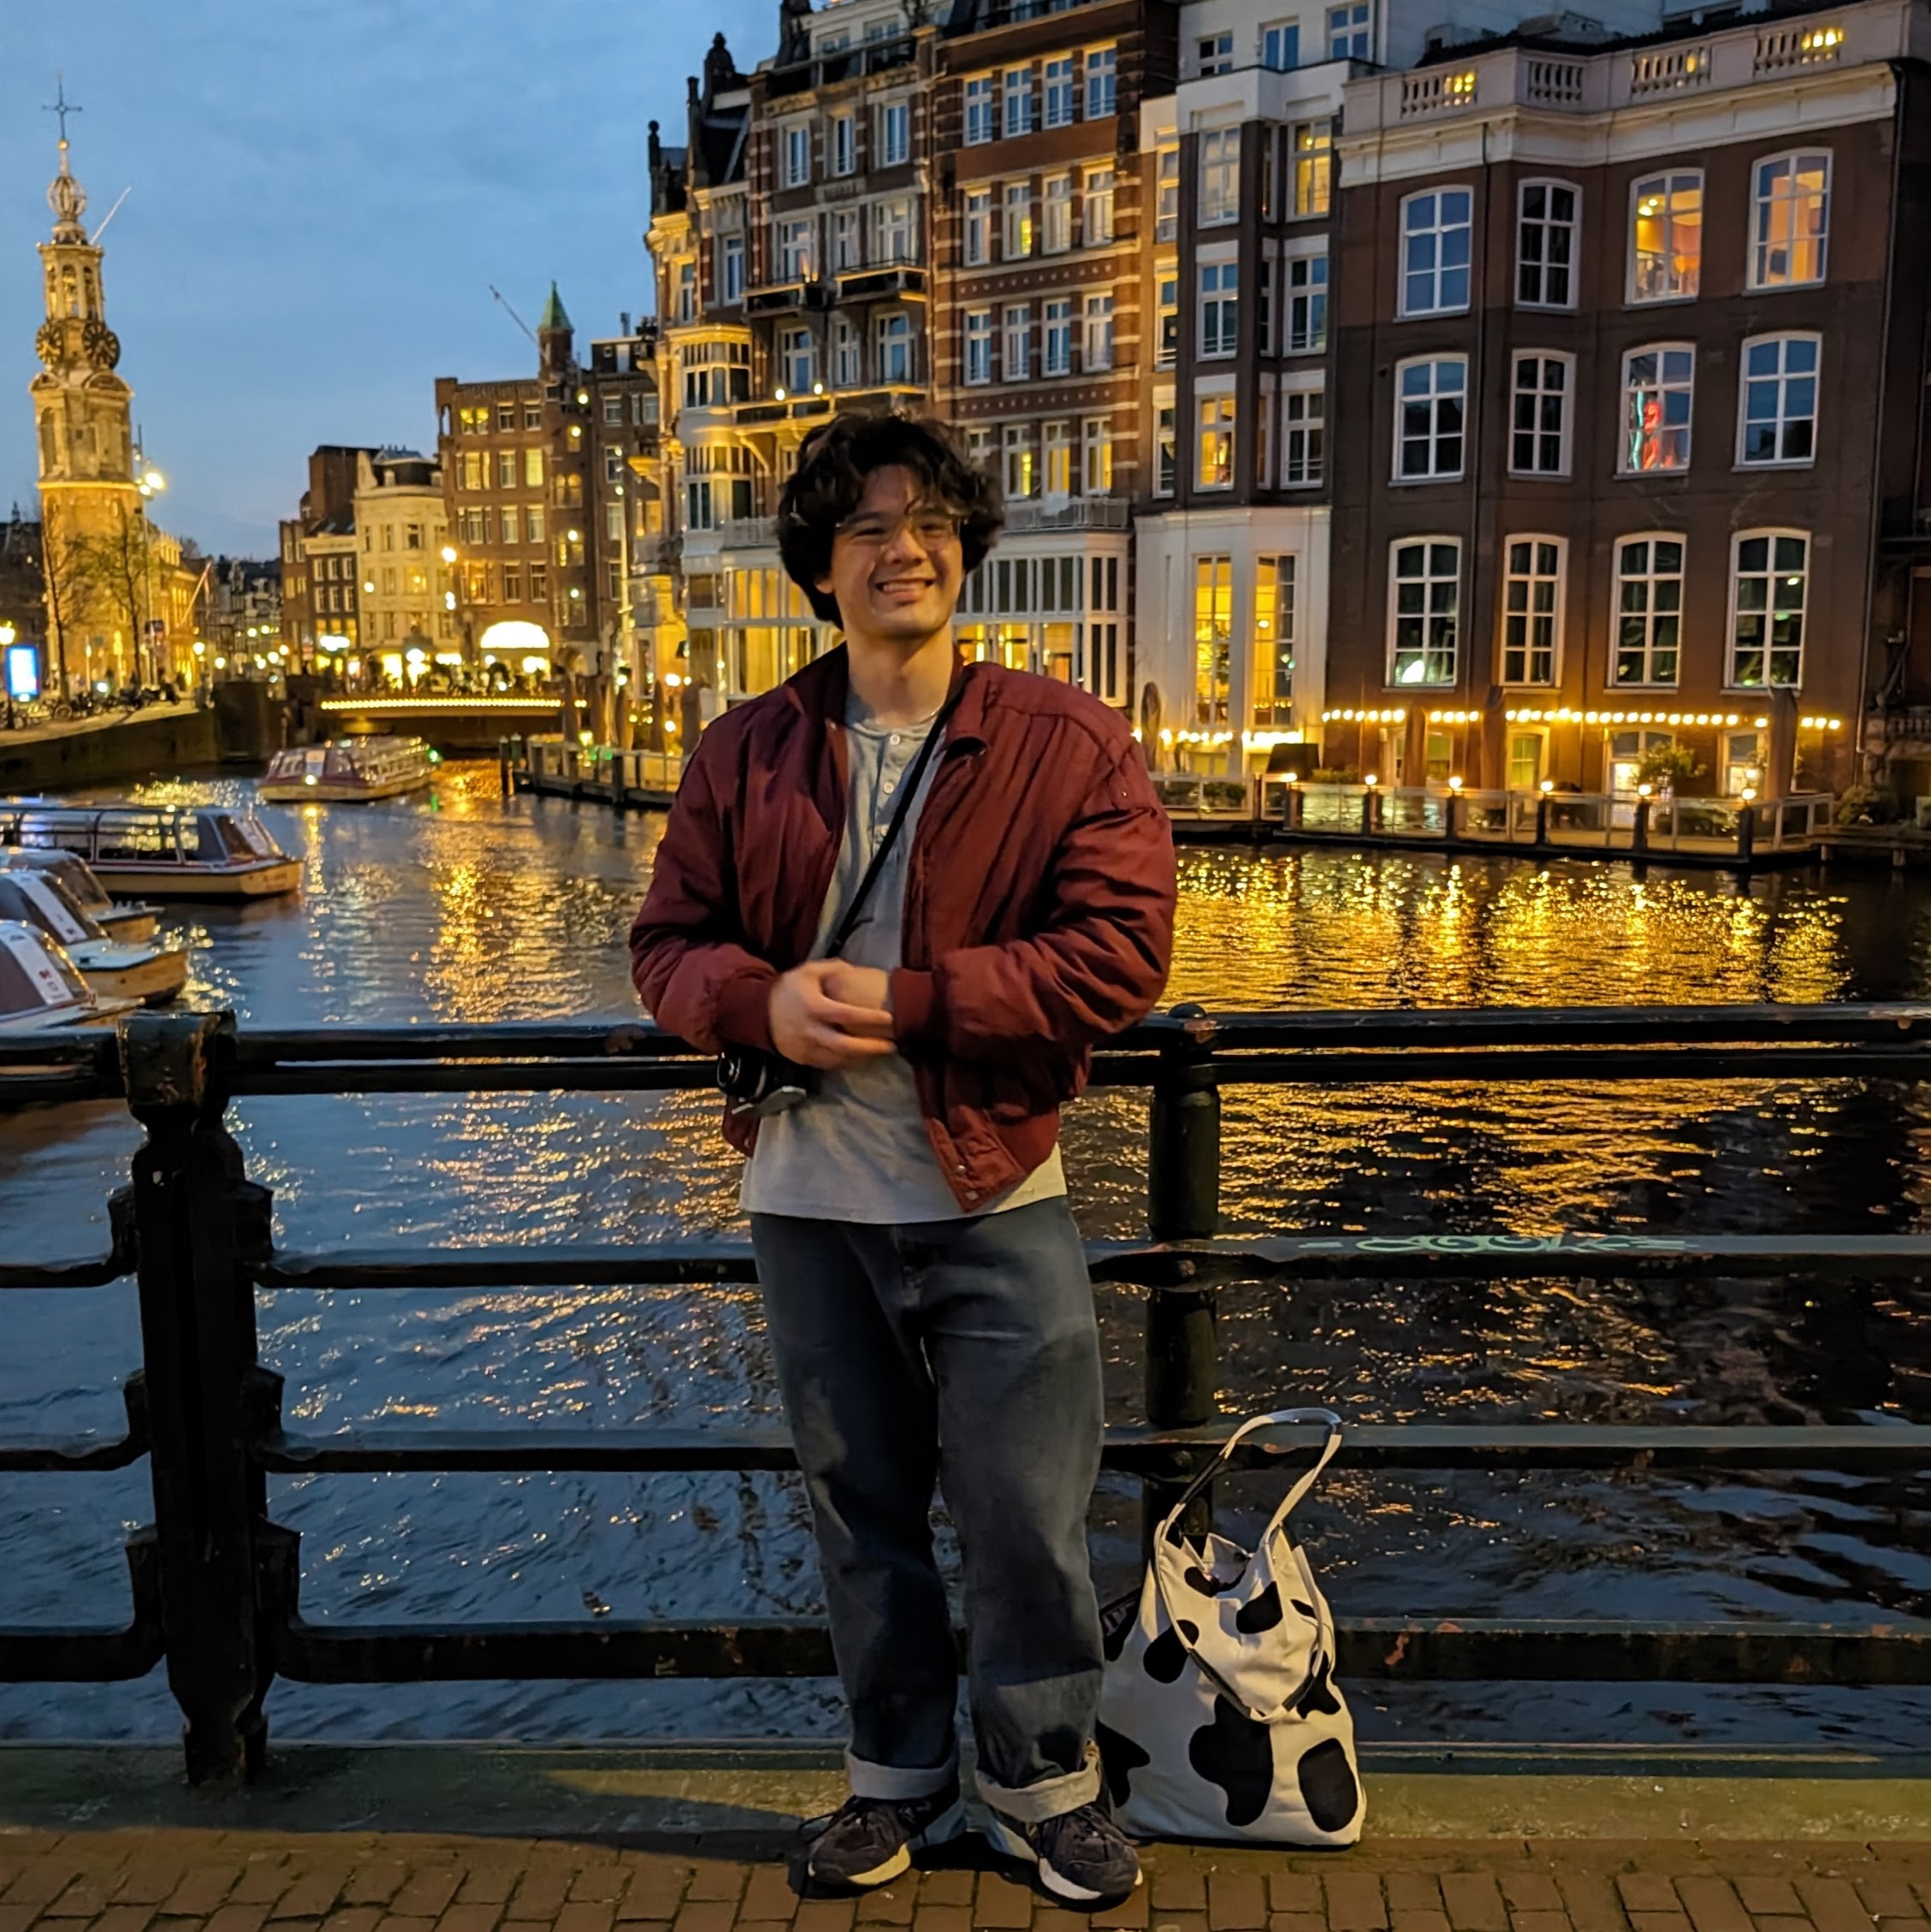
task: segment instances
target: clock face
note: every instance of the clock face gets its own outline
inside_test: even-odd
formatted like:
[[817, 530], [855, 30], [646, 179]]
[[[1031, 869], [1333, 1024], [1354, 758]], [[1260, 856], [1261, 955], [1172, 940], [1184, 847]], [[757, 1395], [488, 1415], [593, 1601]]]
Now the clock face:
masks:
[[36, 348], [39, 359], [50, 368], [60, 359], [62, 346], [62, 332], [56, 323], [50, 320], [41, 325], [36, 335]]
[[90, 362], [98, 368], [111, 370], [117, 364], [120, 354], [120, 346], [117, 336], [104, 323], [94, 318], [87, 322], [83, 329], [83, 345]]

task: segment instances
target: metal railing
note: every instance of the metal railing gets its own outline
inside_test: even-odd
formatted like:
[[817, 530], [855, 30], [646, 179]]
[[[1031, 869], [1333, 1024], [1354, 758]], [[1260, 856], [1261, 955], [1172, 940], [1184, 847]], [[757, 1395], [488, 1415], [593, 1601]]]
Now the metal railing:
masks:
[[[0, 1470], [90, 1473], [149, 1461], [155, 1519], [127, 1543], [133, 1611], [119, 1627], [0, 1629], [0, 1680], [129, 1680], [162, 1662], [184, 1714], [187, 1773], [195, 1781], [252, 1775], [264, 1761], [264, 1698], [275, 1677], [312, 1683], [530, 1678], [822, 1676], [833, 1668], [823, 1624], [791, 1620], [445, 1625], [310, 1622], [301, 1615], [299, 1537], [270, 1517], [267, 1477], [407, 1471], [746, 1471], [793, 1467], [787, 1437], [771, 1427], [304, 1431], [284, 1422], [281, 1378], [258, 1357], [256, 1291], [293, 1288], [335, 1293], [737, 1283], [754, 1278], [744, 1243], [678, 1239], [626, 1247], [506, 1244], [291, 1254], [272, 1245], [270, 1190], [250, 1179], [225, 1119], [231, 1099], [260, 1095], [695, 1090], [710, 1082], [705, 1057], [646, 1024], [240, 1029], [229, 1014], [138, 1014], [121, 1028], [0, 1044], [0, 1094], [16, 1104], [123, 1099], [146, 1134], [111, 1209], [110, 1251], [78, 1259], [0, 1261], [0, 1290], [86, 1289], [134, 1276], [142, 1357], [125, 1384], [127, 1427], [118, 1437], [0, 1441]], [[1088, 1243], [1093, 1279], [1145, 1289], [1144, 1425], [1108, 1431], [1104, 1463], [1143, 1479], [1146, 1521], [1161, 1515], [1228, 1425], [1217, 1416], [1216, 1296], [1229, 1283], [1537, 1279], [1815, 1282], [1816, 1293], [1931, 1272], [1931, 1236], [1416, 1235], [1222, 1236], [1219, 1203], [1222, 1088], [1247, 1084], [1931, 1079], [1931, 1005], [1210, 1015], [1188, 1006], [1134, 1029], [1095, 1057], [1095, 1083], [1149, 1088], [1146, 1239]], [[1383, 1678], [1931, 1684], [1931, 1624], [1369, 1619], [1342, 1625], [1342, 1672]], [[1364, 1470], [1837, 1471], [1922, 1480], [1931, 1470], [1931, 1426], [1613, 1426], [1537, 1421], [1353, 1427], [1346, 1453]], [[1311, 1438], [1285, 1430], [1254, 1461]]]

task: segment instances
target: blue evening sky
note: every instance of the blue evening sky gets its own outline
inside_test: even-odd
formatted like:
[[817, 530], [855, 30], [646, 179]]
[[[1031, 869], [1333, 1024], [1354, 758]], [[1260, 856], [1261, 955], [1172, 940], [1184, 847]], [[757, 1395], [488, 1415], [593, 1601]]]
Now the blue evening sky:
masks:
[[28, 397], [41, 305], [36, 243], [50, 232], [44, 191], [56, 167], [55, 69], [65, 70], [74, 171], [88, 192], [90, 228], [132, 187], [104, 238], [106, 300], [150, 459], [169, 479], [158, 520], [210, 551], [272, 556], [278, 517], [293, 514], [317, 442], [433, 444], [433, 381], [441, 373], [477, 378], [523, 374], [535, 352], [488, 290], [493, 282], [532, 328], [553, 276], [583, 342], [616, 330], [619, 310], [648, 311], [646, 122], [658, 117], [668, 142], [683, 140], [684, 88], [714, 31], [726, 31], [741, 68], [768, 56], [776, 35], [778, 0], [74, 0], [56, 7], [0, 0], [0, 507], [33, 505], [36, 465]]

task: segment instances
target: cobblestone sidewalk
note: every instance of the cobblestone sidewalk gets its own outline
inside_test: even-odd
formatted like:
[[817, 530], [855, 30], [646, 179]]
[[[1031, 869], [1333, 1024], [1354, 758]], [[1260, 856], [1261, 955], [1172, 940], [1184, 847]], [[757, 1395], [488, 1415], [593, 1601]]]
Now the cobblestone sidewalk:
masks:
[[[797, 1899], [781, 1864], [693, 1859], [578, 1840], [171, 1830], [54, 1833], [0, 1832], [0, 1932], [1076, 1932], [1083, 1916], [1057, 1908], [1002, 1871], [962, 1864], [925, 1870], [857, 1899]], [[1378, 1842], [1347, 1854], [1291, 1854], [1164, 1846], [1148, 1849], [1146, 1884], [1127, 1904], [1093, 1915], [1095, 1927], [1143, 1932], [1931, 1932], [1931, 1845], [1430, 1840]]]

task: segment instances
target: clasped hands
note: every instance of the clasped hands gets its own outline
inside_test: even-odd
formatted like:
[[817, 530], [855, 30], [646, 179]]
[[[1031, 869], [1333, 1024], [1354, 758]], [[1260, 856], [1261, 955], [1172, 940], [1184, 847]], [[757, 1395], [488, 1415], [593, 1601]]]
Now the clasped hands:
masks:
[[785, 1058], [802, 1065], [828, 1070], [844, 1070], [894, 1052], [893, 1020], [890, 1007], [890, 975], [880, 969], [856, 965], [835, 958], [808, 961], [782, 975], [772, 987], [767, 1013], [774, 1047]]

